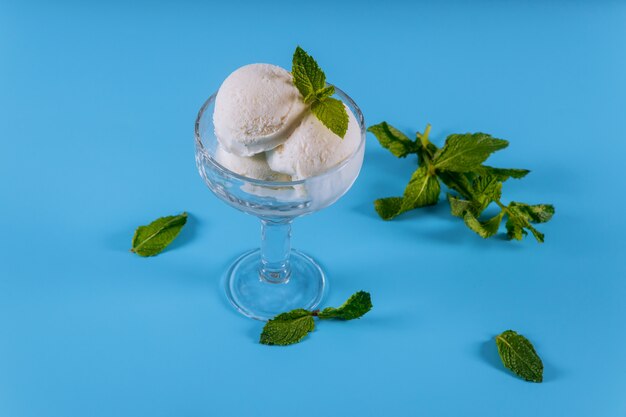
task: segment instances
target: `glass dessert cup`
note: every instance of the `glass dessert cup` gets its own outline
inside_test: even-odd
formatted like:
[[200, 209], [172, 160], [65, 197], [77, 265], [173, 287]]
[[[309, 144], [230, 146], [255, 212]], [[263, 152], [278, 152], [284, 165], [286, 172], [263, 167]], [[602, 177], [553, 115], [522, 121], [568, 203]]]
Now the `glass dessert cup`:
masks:
[[261, 222], [261, 248], [245, 252], [230, 266], [225, 276], [226, 295], [231, 304], [244, 315], [259, 320], [267, 320], [280, 313], [298, 308], [315, 309], [324, 298], [327, 288], [327, 281], [324, 271], [312, 257], [291, 248], [291, 224], [295, 218], [315, 212], [331, 205], [348, 191], [358, 176], [363, 162], [365, 143], [365, 127], [362, 113], [352, 99], [336, 87], [336, 94], [349, 108], [355, 116], [361, 133], [361, 140], [356, 150], [344, 161], [324, 173], [301, 180], [285, 182], [264, 181], [242, 176], [222, 166], [214, 157], [218, 142], [214, 132], [213, 113], [216, 94], [212, 95], [199, 110], [195, 125], [196, 163], [200, 174], [211, 191], [219, 198], [234, 208], [259, 218]]

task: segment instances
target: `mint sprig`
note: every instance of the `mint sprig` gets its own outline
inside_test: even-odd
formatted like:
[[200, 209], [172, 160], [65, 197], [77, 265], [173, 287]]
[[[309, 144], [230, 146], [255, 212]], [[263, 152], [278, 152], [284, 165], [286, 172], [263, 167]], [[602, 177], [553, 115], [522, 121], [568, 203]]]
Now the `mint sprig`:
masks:
[[349, 120], [347, 112], [342, 102], [331, 97], [335, 91], [334, 86], [326, 86], [326, 76], [315, 60], [300, 47], [298, 46], [294, 53], [292, 63], [292, 75], [294, 84], [302, 96], [305, 103], [310, 105], [313, 114], [328, 128], [334, 133], [343, 139], [347, 131]]
[[147, 225], [138, 227], [135, 232], [132, 241], [132, 246], [131, 251], [139, 255], [144, 257], [157, 255], [165, 249], [178, 235], [187, 221], [187, 213], [185, 212], [179, 215], [162, 217], [154, 221]]
[[543, 364], [530, 341], [522, 335], [512, 330], [508, 330], [495, 337], [495, 339], [499, 355], [504, 366], [525, 380], [538, 383], [543, 381]]
[[322, 320], [329, 319], [350, 320], [359, 318], [365, 314], [372, 308], [371, 297], [368, 292], [360, 291], [351, 296], [343, 305], [337, 308], [328, 307], [321, 311], [319, 310], [310, 311], [305, 309], [298, 309], [277, 315], [266, 323], [260, 337], [260, 343], [268, 345], [290, 345], [300, 342], [307, 334], [315, 329], [315, 325], [314, 316]]
[[[447, 197], [452, 215], [463, 219], [466, 226], [483, 238], [487, 238], [496, 234], [504, 220], [508, 238], [520, 240], [530, 232], [538, 242], [544, 242], [544, 235], [535, 228], [532, 224], [548, 222], [555, 212], [553, 205], [548, 204], [530, 205], [513, 201], [506, 205], [501, 201], [503, 183], [510, 178], [521, 179], [530, 172], [524, 169], [495, 168], [484, 164], [491, 154], [508, 146], [508, 141], [496, 138], [484, 133], [453, 134], [448, 136], [443, 147], [438, 147], [429, 140], [430, 124], [423, 133], [417, 132], [415, 141], [410, 139], [397, 129], [385, 122], [367, 128], [376, 136], [382, 146], [401, 159], [411, 154], [417, 154], [418, 167], [412, 176], [401, 197], [389, 197], [376, 200], [373, 204], [379, 216], [385, 220], [390, 220], [404, 212], [438, 203], [442, 182], [448, 189]], [[483, 216], [485, 210], [493, 203], [498, 207], [500, 211], [487, 218]]]

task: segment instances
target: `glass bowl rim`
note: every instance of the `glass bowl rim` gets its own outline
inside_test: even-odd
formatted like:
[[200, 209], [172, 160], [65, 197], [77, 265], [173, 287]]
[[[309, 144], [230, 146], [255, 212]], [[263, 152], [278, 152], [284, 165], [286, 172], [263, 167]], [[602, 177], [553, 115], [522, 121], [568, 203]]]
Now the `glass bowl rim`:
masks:
[[[364, 119], [362, 112], [354, 100], [338, 87], [334, 86], [336, 94], [341, 97], [342, 101], [347, 101], [350, 107], [354, 109], [361, 135], [361, 139], [359, 145], [350, 156], [345, 159], [340, 163], [330, 169], [319, 174], [302, 179], [293, 181], [266, 181], [248, 177], [239, 174], [228, 169], [216, 161], [215, 158], [208, 153], [203, 143], [200, 133], [200, 121], [208, 108], [215, 100], [217, 92], [214, 92], [203, 104], [200, 109], [196, 118], [194, 129], [197, 148], [211, 165], [215, 169], [221, 173], [245, 182], [260, 186], [269, 187], [284, 187], [304, 184], [308, 181], [327, 176], [329, 176], [345, 167], [361, 150], [364, 146], [365, 142], [366, 134]], [[331, 86], [331, 84], [326, 85]]]

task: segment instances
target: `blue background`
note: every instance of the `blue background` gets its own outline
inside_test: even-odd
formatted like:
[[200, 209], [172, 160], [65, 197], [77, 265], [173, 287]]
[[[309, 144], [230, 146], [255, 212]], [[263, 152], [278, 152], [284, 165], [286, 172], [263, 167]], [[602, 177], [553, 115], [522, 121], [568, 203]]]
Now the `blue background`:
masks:
[[[626, 5], [615, 2], [426, 2], [282, 3], [242, 2], [46, 2], [1, 0], [0, 13], [0, 416], [8, 416], [413, 416], [617, 416], [626, 413], [625, 226]], [[357, 289], [371, 291], [375, 307], [364, 319], [349, 323], [324, 322], [303, 343], [282, 349], [257, 344], [262, 323], [240, 317], [225, 303], [219, 275], [239, 253], [258, 244], [259, 222], [220, 203], [199, 179], [193, 159], [193, 124], [198, 108], [232, 70], [251, 62], [271, 62], [288, 68], [297, 43], [315, 56], [332, 81], [350, 94], [361, 107], [369, 125], [386, 120], [410, 134], [431, 122], [436, 143], [452, 132], [483, 131], [511, 140], [511, 147], [492, 158], [492, 164], [532, 169], [530, 177], [505, 184], [505, 199], [556, 205], [556, 218], [539, 228], [546, 233], [546, 243], [482, 240], [449, 214], [447, 204], [410, 213], [390, 223], [379, 219], [371, 206], [374, 198], [400, 194], [416, 163], [413, 157], [398, 161], [369, 136], [363, 172], [351, 191], [333, 207], [294, 223], [294, 245], [321, 260], [332, 286], [326, 305], [337, 305]], [[510, 327], [530, 337], [545, 362], [545, 383], [532, 385], [510, 375], [499, 363], [492, 337]], [[128, 252], [134, 228], [157, 217], [187, 210], [192, 217], [177, 241], [159, 257], [143, 259]]]

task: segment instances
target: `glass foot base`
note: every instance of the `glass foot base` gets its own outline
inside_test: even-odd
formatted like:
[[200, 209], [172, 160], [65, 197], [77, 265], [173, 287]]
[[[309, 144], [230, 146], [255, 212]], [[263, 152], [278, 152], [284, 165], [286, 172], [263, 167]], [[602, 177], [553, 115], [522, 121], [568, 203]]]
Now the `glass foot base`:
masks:
[[287, 282], [281, 283], [272, 283], [260, 278], [259, 273], [259, 268], [261, 260], [260, 250], [256, 249], [243, 254], [232, 264], [226, 274], [226, 295], [231, 304], [241, 313], [248, 317], [260, 320], [269, 320], [278, 314], [298, 308], [315, 309], [321, 302], [325, 295], [327, 285], [325, 275], [320, 266], [310, 257], [296, 250], [291, 250], [290, 255], [291, 275]]

